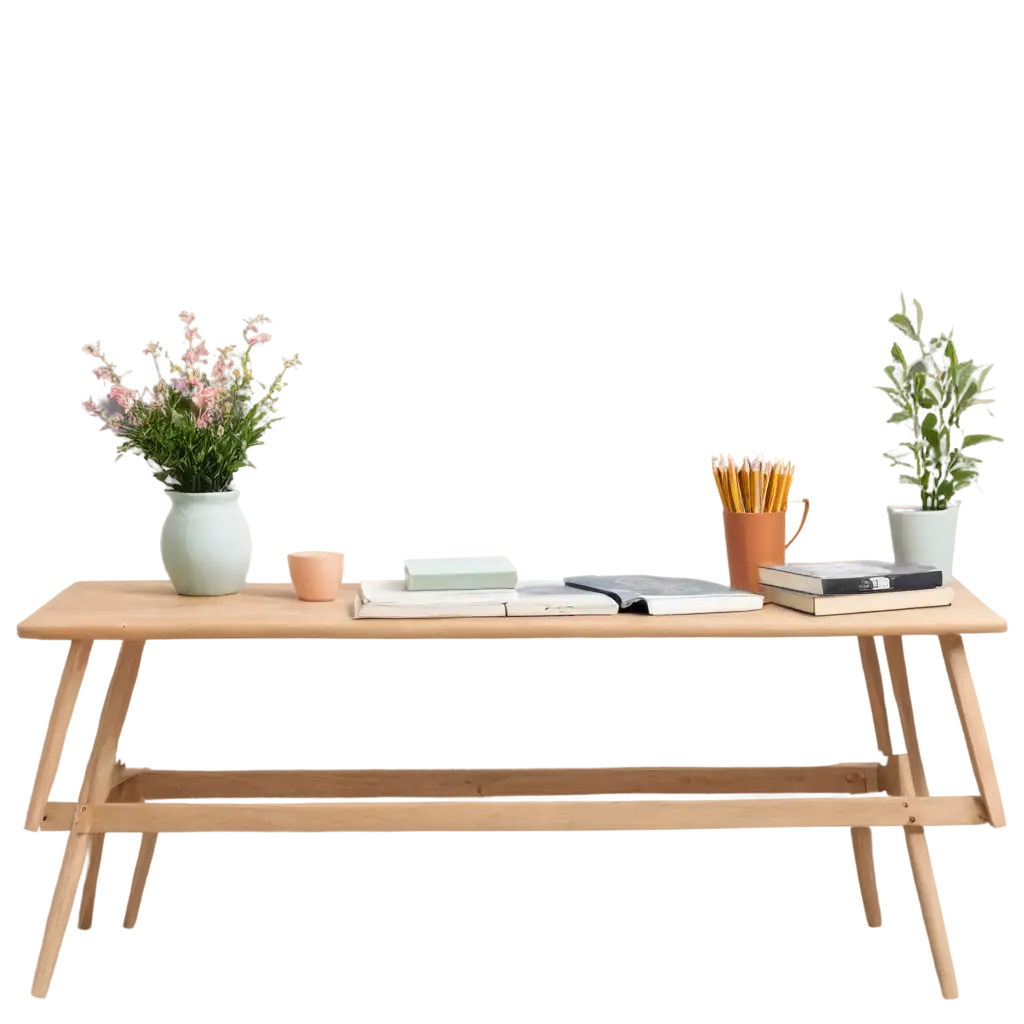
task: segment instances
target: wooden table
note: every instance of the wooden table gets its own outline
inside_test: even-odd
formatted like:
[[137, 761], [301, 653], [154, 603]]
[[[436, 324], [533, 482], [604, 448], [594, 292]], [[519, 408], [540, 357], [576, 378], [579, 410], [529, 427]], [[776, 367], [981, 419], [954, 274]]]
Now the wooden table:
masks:
[[[88, 853], [78, 927], [89, 928], [105, 833], [141, 832], [141, 845], [123, 925], [134, 926], [159, 832], [241, 831], [246, 832], [685, 829], [814, 826], [849, 827], [867, 922], [873, 928], [881, 924], [872, 853], [871, 826], [902, 826], [942, 994], [954, 999], [957, 987], [923, 826], [1005, 824], [999, 789], [961, 635], [1006, 631], [1006, 622], [955, 581], [955, 600], [951, 607], [817, 618], [773, 605], [756, 612], [654, 617], [636, 615], [356, 621], [351, 614], [355, 588], [349, 585], [336, 603], [300, 603], [288, 585], [250, 585], [239, 595], [215, 598], [178, 597], [167, 582], [96, 582], [71, 585], [17, 627], [21, 638], [71, 641], [49, 723], [26, 819], [26, 829], [69, 832], [44, 933], [32, 993], [46, 996]], [[849, 763], [814, 767], [529, 769], [511, 770], [174, 771], [127, 768], [116, 759], [116, 750], [147, 640], [201, 638], [300, 638], [789, 637], [856, 637], [882, 763]], [[906, 635], [937, 635], [980, 795], [930, 796], [917, 740], [902, 639]], [[48, 801], [92, 643], [115, 639], [121, 644], [77, 804]], [[907, 753], [893, 753], [875, 636], [882, 639]], [[647, 794], [674, 799], [504, 801], [500, 797], [569, 797], [595, 794]], [[676, 799], [682, 794], [842, 794], [838, 795], [689, 801]], [[262, 798], [311, 802], [189, 804], [186, 799]], [[377, 802], [381, 798], [413, 798], [397, 802]]]

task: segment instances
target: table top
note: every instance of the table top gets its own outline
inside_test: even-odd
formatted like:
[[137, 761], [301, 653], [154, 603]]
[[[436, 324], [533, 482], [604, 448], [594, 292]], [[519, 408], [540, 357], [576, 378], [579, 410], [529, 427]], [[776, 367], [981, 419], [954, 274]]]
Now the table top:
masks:
[[652, 616], [635, 614], [571, 616], [422, 619], [355, 619], [352, 614], [357, 584], [345, 584], [337, 601], [319, 603], [299, 602], [289, 584], [249, 584], [240, 594], [206, 598], [178, 596], [168, 581], [76, 582], [20, 623], [17, 635], [30, 639], [88, 640], [290, 638], [514, 638], [695, 637], [704, 636], [755, 637], [927, 635], [1005, 632], [1007, 623], [955, 580], [955, 602], [947, 607], [817, 617], [774, 605], [750, 612]]

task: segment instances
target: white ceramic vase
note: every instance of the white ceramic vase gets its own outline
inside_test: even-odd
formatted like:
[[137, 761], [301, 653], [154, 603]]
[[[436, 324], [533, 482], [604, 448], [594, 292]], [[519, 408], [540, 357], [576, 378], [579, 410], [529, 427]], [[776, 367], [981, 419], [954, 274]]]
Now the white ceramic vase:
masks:
[[213, 596], [237, 593], [244, 587], [251, 557], [251, 533], [239, 505], [239, 492], [187, 493], [168, 490], [172, 506], [164, 524], [161, 539], [161, 552], [165, 568], [178, 594], [193, 596]]
[[957, 518], [960, 502], [953, 502], [945, 510], [926, 510], [918, 506], [888, 506], [888, 514], [895, 561], [932, 565], [942, 570], [942, 583], [947, 586], [952, 578]]

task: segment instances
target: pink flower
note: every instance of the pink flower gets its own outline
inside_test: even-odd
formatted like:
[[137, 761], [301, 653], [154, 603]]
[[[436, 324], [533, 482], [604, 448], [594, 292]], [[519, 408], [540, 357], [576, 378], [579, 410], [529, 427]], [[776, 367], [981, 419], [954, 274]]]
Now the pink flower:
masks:
[[199, 377], [192, 376], [188, 378], [187, 382], [189, 387], [194, 390], [202, 387], [202, 383]]
[[226, 347], [217, 349], [218, 354], [218, 358], [213, 371], [214, 376], [226, 377], [227, 371], [234, 367], [235, 363], [231, 355], [236, 346], [232, 345]]
[[183, 376], [176, 376], [171, 378], [170, 383], [171, 387], [175, 390], [182, 393], [186, 392], [188, 390], [189, 384]]
[[106, 366], [102, 366], [94, 369], [92, 371], [98, 380], [112, 381], [113, 377], [110, 369]]
[[83, 402], [83, 407], [88, 414], [96, 416], [101, 416], [102, 414], [101, 410], [97, 407], [93, 399], [90, 397], [87, 401]]
[[202, 388], [193, 396], [193, 400], [200, 409], [205, 407], [210, 408], [215, 404], [219, 396], [226, 393], [226, 389], [219, 386], [208, 386]]
[[181, 359], [182, 365], [187, 370], [198, 370], [206, 356], [206, 350], [203, 346], [203, 339], [196, 324], [196, 314], [190, 309], [186, 309], [181, 315], [181, 321], [185, 326], [185, 353]]
[[188, 347], [181, 359], [181, 365], [187, 370], [197, 370], [203, 365], [203, 361], [206, 357], [206, 350], [199, 342], [199, 334], [194, 337], [188, 338]]
[[82, 351], [94, 357], [100, 357], [100, 351], [98, 343], [94, 345], [88, 344], [83, 347]]
[[160, 349], [159, 343], [151, 342], [143, 350], [143, 354], [149, 356], [156, 354]]
[[265, 345], [270, 339], [263, 327], [263, 313], [257, 313], [251, 320], [246, 322], [245, 335], [246, 333], [246, 343], [250, 348], [254, 348], [258, 345]]
[[212, 419], [216, 410], [216, 404], [221, 395], [227, 395], [227, 388], [214, 385], [202, 387], [193, 395], [193, 401], [201, 412], [196, 418], [196, 425], [201, 428], [205, 428], [211, 425]]
[[114, 400], [123, 408], [127, 410], [134, 404], [135, 400], [136, 392], [126, 387], [119, 385], [115, 385], [111, 390], [108, 397]]

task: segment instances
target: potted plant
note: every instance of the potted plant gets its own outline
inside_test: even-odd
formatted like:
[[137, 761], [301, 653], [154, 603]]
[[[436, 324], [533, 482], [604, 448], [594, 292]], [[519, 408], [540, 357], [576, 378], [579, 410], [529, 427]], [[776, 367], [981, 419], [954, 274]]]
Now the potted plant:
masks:
[[907, 468], [910, 473], [901, 473], [899, 482], [914, 485], [920, 492], [920, 505], [888, 506], [895, 561], [933, 565], [942, 570], [944, 585], [951, 579], [959, 503], [953, 496], [978, 478], [981, 459], [966, 451], [984, 442], [1003, 440], [985, 433], [965, 433], [960, 419], [970, 407], [992, 404], [993, 399], [982, 396], [992, 389], [983, 387], [992, 365], [976, 366], [972, 360], [960, 361], [950, 332], [924, 342], [921, 333], [924, 309], [915, 298], [916, 324], [908, 318], [904, 299], [901, 293], [901, 312], [890, 317], [888, 321], [920, 348], [909, 363], [897, 342], [891, 348], [893, 363], [884, 370], [891, 384], [880, 387], [897, 407], [888, 422], [907, 424], [914, 436], [886, 454], [892, 465]]
[[[230, 489], [235, 472], [249, 465], [248, 449], [263, 442], [263, 434], [279, 418], [272, 415], [288, 369], [300, 364], [298, 356], [284, 359], [284, 366], [258, 399], [254, 395], [255, 382], [251, 366], [251, 350], [272, 340], [262, 327], [272, 321], [262, 315], [244, 321], [242, 353], [236, 360], [234, 344], [217, 350], [219, 356], [207, 372], [209, 356], [205, 341], [194, 326], [195, 314], [182, 311], [186, 349], [177, 365], [158, 343], [150, 343], [142, 352], [154, 359], [158, 380], [153, 389], [131, 390], [98, 345], [85, 345], [83, 351], [100, 361], [94, 376], [110, 385], [107, 397], [99, 402], [89, 399], [83, 407], [121, 440], [118, 451], [140, 453], [153, 468], [155, 478], [166, 485], [172, 506], [162, 530], [161, 553], [168, 574], [178, 594], [207, 596], [237, 593], [244, 585], [251, 557], [251, 535], [239, 505], [239, 492]], [[167, 379], [161, 370], [161, 358], [169, 363]]]

